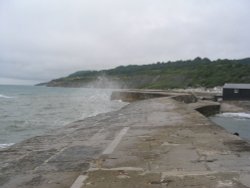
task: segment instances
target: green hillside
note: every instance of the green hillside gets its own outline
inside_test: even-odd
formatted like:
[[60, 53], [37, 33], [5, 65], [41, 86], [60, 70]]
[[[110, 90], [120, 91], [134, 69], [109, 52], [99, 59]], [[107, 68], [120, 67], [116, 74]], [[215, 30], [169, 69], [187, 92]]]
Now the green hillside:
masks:
[[183, 61], [183, 60], [172, 62], [159, 62], [147, 65], [136, 65], [120, 66], [113, 69], [98, 71], [79, 71], [63, 78], [52, 80], [44, 85], [55, 87], [98, 87], [105, 88], [103, 87], [138, 88], [160, 89], [175, 88], [200, 87], [207, 87], [222, 86], [225, 82], [238, 83], [250, 83], [250, 58], [238, 60], [229, 60], [227, 59], [212, 61], [207, 58], [200, 58], [198, 57], [193, 60], [189, 60]]

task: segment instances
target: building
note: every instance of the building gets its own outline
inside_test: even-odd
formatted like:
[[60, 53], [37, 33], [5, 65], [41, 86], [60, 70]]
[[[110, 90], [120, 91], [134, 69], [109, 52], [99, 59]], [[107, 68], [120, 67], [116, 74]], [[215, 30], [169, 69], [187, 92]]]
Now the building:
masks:
[[223, 86], [223, 100], [250, 100], [250, 84], [238, 84], [228, 83]]

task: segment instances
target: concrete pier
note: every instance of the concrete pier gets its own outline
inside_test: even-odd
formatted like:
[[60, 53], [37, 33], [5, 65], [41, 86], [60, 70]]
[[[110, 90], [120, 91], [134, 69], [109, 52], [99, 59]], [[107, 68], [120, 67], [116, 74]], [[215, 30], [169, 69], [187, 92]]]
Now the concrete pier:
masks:
[[201, 188], [221, 188], [225, 187], [240, 188], [250, 187], [250, 145], [240, 138], [229, 133], [211, 122], [203, 115], [194, 109], [202, 106], [183, 103], [168, 96], [164, 97], [137, 101], [130, 104], [118, 111], [102, 114], [69, 124], [68, 126], [51, 134], [32, 138], [22, 142], [0, 152], [0, 187], [7, 188], [28, 188], [32, 187], [45, 188], [126, 188], [161, 188], [165, 187], [176, 188], [184, 187]]

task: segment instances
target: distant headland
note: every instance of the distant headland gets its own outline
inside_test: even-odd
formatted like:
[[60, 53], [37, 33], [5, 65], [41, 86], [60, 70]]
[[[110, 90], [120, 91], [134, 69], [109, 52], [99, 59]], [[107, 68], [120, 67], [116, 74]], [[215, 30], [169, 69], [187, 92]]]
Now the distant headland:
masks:
[[215, 60], [213, 61], [207, 58], [202, 58], [198, 57], [192, 60], [185, 60], [162, 62], [158, 62], [153, 64], [143, 65], [136, 65], [120, 66], [112, 69], [97, 71], [79, 71], [62, 78], [55, 79], [45, 83], [36, 84], [37, 86], [60, 87], [83, 87], [106, 88], [125, 88], [148, 89], [162, 89], [185, 88], [193, 88], [202, 87], [209, 88], [223, 85], [227, 82], [236, 83], [250, 83], [250, 58], [236, 60], [222, 59]]

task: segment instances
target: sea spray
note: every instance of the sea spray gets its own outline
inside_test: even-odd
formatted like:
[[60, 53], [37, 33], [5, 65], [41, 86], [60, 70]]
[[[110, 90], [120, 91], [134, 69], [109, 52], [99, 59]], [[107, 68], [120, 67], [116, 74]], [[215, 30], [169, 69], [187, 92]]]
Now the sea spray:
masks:
[[71, 122], [101, 113], [117, 110], [127, 104], [119, 101], [111, 101], [110, 98], [112, 90], [102, 89], [71, 88], [52, 88], [46, 87], [22, 86], [0, 86], [0, 90], [4, 92], [4, 96], [14, 96], [14, 100], [5, 100], [4, 98], [0, 99], [0, 143], [2, 147], [6, 147], [10, 143], [16, 143], [28, 138], [49, 133], [66, 125]]
[[93, 81], [87, 84], [86, 87], [91, 88], [95, 88], [112, 89], [116, 89], [127, 88], [125, 83], [120, 80], [117, 78], [115, 79], [110, 76], [106, 76], [105, 74], [101, 74], [103, 75], [99, 76]]

